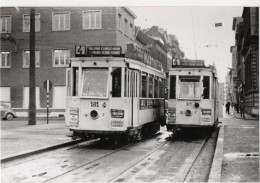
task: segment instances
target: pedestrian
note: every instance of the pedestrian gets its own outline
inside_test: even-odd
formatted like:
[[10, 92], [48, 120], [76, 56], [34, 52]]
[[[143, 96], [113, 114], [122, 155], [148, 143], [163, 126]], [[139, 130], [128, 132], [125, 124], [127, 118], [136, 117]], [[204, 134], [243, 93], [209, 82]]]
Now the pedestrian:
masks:
[[244, 104], [242, 100], [241, 100], [239, 108], [240, 108], [240, 110], [241, 118], [245, 118], [244, 109]]
[[226, 113], [229, 114], [230, 114], [230, 102], [227, 102], [225, 106], [226, 108]]

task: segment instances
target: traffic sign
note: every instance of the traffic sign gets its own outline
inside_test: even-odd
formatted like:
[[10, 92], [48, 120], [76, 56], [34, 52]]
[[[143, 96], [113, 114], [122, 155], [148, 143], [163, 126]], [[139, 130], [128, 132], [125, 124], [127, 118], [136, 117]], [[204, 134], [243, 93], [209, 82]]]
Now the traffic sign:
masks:
[[48, 94], [49, 92], [52, 88], [53, 84], [52, 84], [51, 80], [45, 80], [43, 84], [44, 89], [47, 91]]

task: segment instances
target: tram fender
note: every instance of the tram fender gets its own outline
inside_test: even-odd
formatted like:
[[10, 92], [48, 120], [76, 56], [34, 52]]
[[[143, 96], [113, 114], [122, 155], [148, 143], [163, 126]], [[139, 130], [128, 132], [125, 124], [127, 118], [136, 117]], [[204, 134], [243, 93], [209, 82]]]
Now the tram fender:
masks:
[[133, 136], [138, 134], [141, 128], [139, 127], [133, 127], [135, 128], [131, 127], [128, 127], [127, 131], [128, 131], [129, 136]]

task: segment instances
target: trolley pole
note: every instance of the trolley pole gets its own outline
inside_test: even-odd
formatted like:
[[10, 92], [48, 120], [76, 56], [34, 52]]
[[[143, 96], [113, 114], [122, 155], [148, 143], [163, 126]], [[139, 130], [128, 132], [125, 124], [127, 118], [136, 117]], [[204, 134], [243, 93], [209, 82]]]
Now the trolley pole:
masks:
[[35, 103], [36, 99], [35, 90], [35, 52], [35, 10], [33, 7], [30, 11], [30, 58], [29, 77], [29, 116], [28, 125], [35, 125], [36, 123], [36, 107]]

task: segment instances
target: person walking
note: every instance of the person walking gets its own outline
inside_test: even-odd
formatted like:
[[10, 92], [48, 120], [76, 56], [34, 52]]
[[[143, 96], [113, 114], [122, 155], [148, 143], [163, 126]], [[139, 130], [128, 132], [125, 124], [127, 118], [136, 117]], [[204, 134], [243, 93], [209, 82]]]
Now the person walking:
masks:
[[244, 109], [244, 104], [242, 100], [241, 100], [239, 108], [240, 108], [240, 110], [241, 118], [245, 118]]
[[226, 113], [229, 114], [230, 114], [230, 102], [227, 102], [225, 106], [226, 106]]

